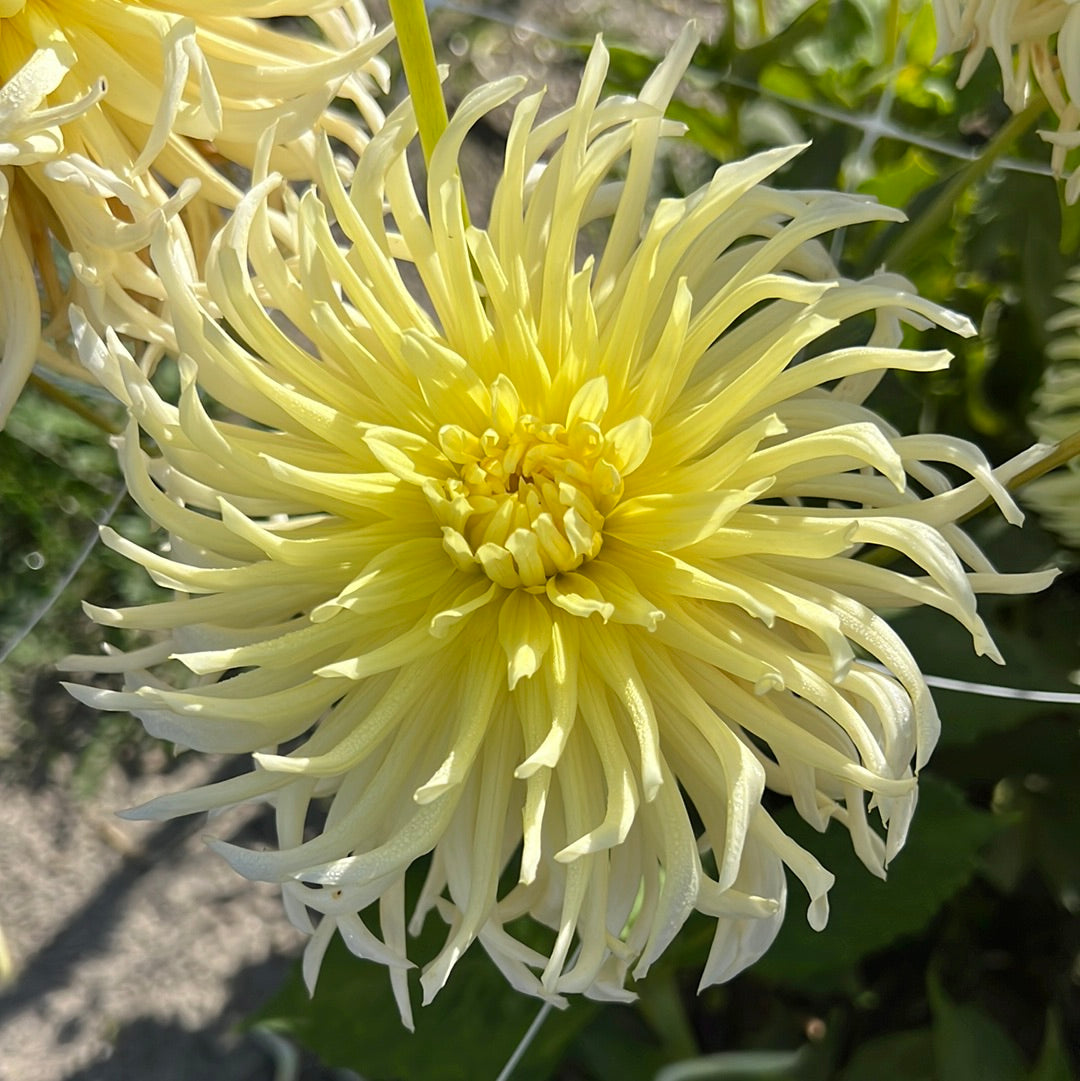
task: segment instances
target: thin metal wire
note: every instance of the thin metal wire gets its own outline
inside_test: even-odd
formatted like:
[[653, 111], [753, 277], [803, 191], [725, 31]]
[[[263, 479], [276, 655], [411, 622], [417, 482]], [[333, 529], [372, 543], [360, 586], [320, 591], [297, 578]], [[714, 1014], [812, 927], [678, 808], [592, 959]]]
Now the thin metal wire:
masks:
[[81, 548], [74, 561], [65, 573], [57, 582], [50, 593], [30, 615], [23, 625], [0, 651], [0, 664], [3, 664], [19, 645], [23, 642], [57, 602], [88, 558], [99, 540], [101, 526], [107, 525], [117, 510], [126, 493], [126, 487], [121, 485], [107, 506], [103, 517]]
[[1046, 703], [1080, 705], [1080, 693], [1030, 690], [978, 683], [944, 677], [925, 676], [926, 683], [935, 688], [964, 692], [989, 697], [1017, 700], [1025, 700]]
[[[1041, 691], [995, 685], [924, 674], [923, 678], [930, 687], [973, 694], [981, 696], [1013, 700], [1022, 700], [1056, 704], [1080, 705], [1080, 693], [1074, 692]], [[867, 661], [867, 665], [889, 674], [889, 669], [877, 662]]]
[[[876, 113], [850, 114], [823, 104], [806, 102], [763, 88], [752, 82], [729, 75], [718, 76], [719, 82], [757, 93], [762, 96], [796, 110], [854, 128], [875, 139], [889, 138], [959, 160], [974, 161], [981, 155], [983, 147], [968, 147], [920, 135], [886, 118], [881, 118]], [[1054, 173], [1048, 164], [1003, 157], [995, 161], [995, 167], [1003, 170], [1052, 177]]]
[[[547, 1017], [555, 1007], [552, 1001], [546, 1001], [539, 1009], [536, 1016], [522, 1037], [517, 1046], [494, 1081], [509, 1081], [514, 1070], [523, 1058]], [[580, 941], [566, 964], [572, 969], [580, 955], [582, 947]]]
[[545, 1002], [540, 1009], [496, 1079], [496, 1081], [509, 1081], [513, 1072], [524, 1056], [547, 1017], [554, 1007], [551, 1002]]
[[[845, 165], [845, 191], [851, 191], [858, 173], [865, 167], [873, 168], [873, 155], [874, 149], [886, 125], [891, 123], [890, 115], [895, 99], [895, 82], [890, 78], [887, 82], [873, 114], [874, 124], [863, 129], [861, 143]], [[830, 248], [830, 257], [834, 265], [839, 268], [848, 230], [846, 224], [834, 232]], [[906, 46], [906, 34], [898, 43], [896, 61], [902, 60]]]

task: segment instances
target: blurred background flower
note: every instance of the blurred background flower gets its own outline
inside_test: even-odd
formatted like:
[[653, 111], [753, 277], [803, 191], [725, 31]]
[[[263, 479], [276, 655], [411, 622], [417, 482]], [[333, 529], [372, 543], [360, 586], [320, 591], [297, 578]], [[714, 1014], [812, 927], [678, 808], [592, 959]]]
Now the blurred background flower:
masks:
[[[177, 2], [163, 6], [107, 0], [90, 5], [56, 0], [10, 0], [0, 6], [0, 316], [4, 355], [0, 364], [0, 425], [6, 418], [35, 361], [65, 375], [86, 378], [69, 349], [68, 304], [75, 299], [98, 324], [164, 348], [174, 346], [161, 285], [144, 257], [150, 230], [159, 217], [183, 210], [188, 240], [175, 233], [196, 273], [223, 208], [233, 207], [243, 192], [259, 138], [271, 127], [275, 129], [274, 167], [295, 180], [311, 176], [315, 129], [326, 130], [355, 154], [382, 117], [372, 94], [384, 73], [376, 54], [390, 32], [377, 36], [360, 2], [303, 4]], [[324, 39], [282, 33], [252, 17], [268, 14], [309, 15]], [[334, 99], [349, 105], [352, 115], [326, 110]]]
[[1058, 119], [1057, 131], [1040, 133], [1052, 146], [1052, 166], [1058, 175], [1069, 172], [1065, 190], [1067, 202], [1074, 203], [1080, 193], [1080, 168], [1067, 166], [1068, 153], [1080, 146], [1080, 9], [1067, 0], [934, 0], [938, 31], [938, 54], [966, 50], [958, 76], [958, 85], [965, 86], [989, 50], [999, 63], [1004, 101], [1017, 114], [1027, 106], [1034, 88], [1043, 95]]

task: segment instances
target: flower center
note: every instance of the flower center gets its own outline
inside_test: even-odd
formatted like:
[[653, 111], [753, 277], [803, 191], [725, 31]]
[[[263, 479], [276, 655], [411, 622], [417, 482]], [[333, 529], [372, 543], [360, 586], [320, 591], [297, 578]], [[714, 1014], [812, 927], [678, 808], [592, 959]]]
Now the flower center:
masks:
[[458, 476], [446, 481], [431, 501], [444, 532], [444, 546], [462, 568], [479, 563], [491, 580], [508, 588], [542, 589], [549, 577], [573, 570], [600, 552], [604, 519], [622, 496], [623, 482], [611, 444], [597, 424], [579, 417], [565, 424], [543, 423], [531, 415], [522, 415], [506, 433], [489, 427], [478, 436], [457, 425], [446, 425], [439, 431], [439, 444], [447, 459], [457, 467]]

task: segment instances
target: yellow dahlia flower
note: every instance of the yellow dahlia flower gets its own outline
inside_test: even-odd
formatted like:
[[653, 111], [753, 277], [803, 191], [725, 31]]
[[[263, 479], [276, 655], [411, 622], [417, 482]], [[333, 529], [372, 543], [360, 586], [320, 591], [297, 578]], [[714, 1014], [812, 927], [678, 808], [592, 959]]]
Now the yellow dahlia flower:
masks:
[[[1015, 112], [1020, 112], [1027, 104], [1032, 85], [1038, 85], [1059, 120], [1057, 132], [1039, 132], [1052, 147], [1052, 166], [1057, 175], [1064, 173], [1068, 152], [1080, 146], [1080, 8], [1069, 0], [934, 0], [939, 55], [966, 49], [957, 84], [963, 87], [973, 74], [988, 49], [992, 51], [1001, 68], [1004, 102]], [[1066, 200], [1072, 204], [1080, 194], [1080, 168], [1071, 171], [1066, 184]]]
[[[154, 734], [203, 751], [254, 753], [253, 773], [146, 804], [133, 817], [165, 817], [263, 799], [276, 807], [277, 851], [213, 845], [244, 876], [281, 883], [291, 919], [313, 933], [304, 961], [311, 982], [335, 930], [356, 954], [385, 963], [407, 1023], [405, 873], [428, 859], [412, 930], [434, 910], [448, 925], [444, 947], [421, 975], [427, 1001], [477, 938], [514, 987], [558, 1002], [566, 992], [625, 999], [627, 974], [642, 978], [694, 909], [718, 921], [702, 985], [731, 977], [768, 948], [786, 908], [785, 865], [805, 884], [813, 926], [825, 924], [831, 874], [780, 830], [761, 802], [765, 788], [786, 794], [818, 829], [837, 819], [876, 875], [901, 847], [916, 797], [914, 775], [936, 741], [939, 720], [917, 664], [874, 607], [928, 604], [952, 614], [992, 656], [974, 592], [1037, 588], [1046, 576], [998, 576], [954, 522], [990, 492], [1013, 522], [1018, 511], [976, 448], [946, 436], [900, 436], [861, 402], [886, 369], [941, 369], [949, 354], [900, 349], [901, 323], [971, 332], [969, 322], [917, 297], [898, 276], [842, 281], [819, 238], [836, 227], [900, 216], [860, 196], [769, 189], [764, 182], [799, 152], [789, 147], [723, 166], [691, 197], [648, 202], [659, 137], [680, 130], [662, 114], [696, 44], [688, 31], [635, 99], [600, 97], [608, 55], [596, 44], [573, 108], [538, 123], [541, 93], [517, 105], [487, 227], [466, 221], [457, 156], [470, 127], [522, 90], [513, 78], [468, 94], [435, 149], [423, 190], [406, 155], [417, 134], [411, 103], [401, 105], [371, 141], [346, 192], [324, 147], [318, 185], [296, 207], [294, 260], [277, 250], [264, 203], [279, 179], [260, 180], [221, 233], [207, 268], [208, 307], [155, 244], [177, 321], [182, 389], [178, 405], [163, 401], [114, 336], [79, 329], [83, 361], [132, 411], [120, 451], [131, 494], [170, 537], [165, 551], [144, 550], [106, 530], [105, 540], [179, 595], [148, 608], [87, 609], [101, 624], [159, 632], [144, 651], [67, 662], [125, 674], [124, 690], [73, 689], [95, 708], [134, 711]], [[854, 558], [867, 545], [894, 548], [920, 569], [907, 573]], [[861, 345], [824, 345], [821, 337], [850, 320], [867, 323]], [[551, 929], [543, 951], [513, 936], [522, 916]], [[929, 461], [944, 461], [974, 478], [955, 490]], [[198, 678], [185, 684], [163, 664], [172, 657]], [[206, 410], [213, 396], [234, 420]]]
[[[1039, 438], [1047, 442], [1058, 442], [1080, 433], [1080, 268], [1075, 268], [1070, 275], [1071, 280], [1059, 294], [1069, 306], [1048, 321], [1048, 330], [1055, 335], [1048, 349], [1048, 354], [1056, 363], [1047, 369], [1036, 397], [1037, 406], [1030, 423]], [[1024, 499], [1043, 516], [1048, 526], [1074, 547], [1080, 547], [1080, 459], [1074, 458], [1067, 466], [1027, 486], [1024, 491]]]
[[[164, 289], [141, 255], [157, 215], [186, 205], [197, 257], [206, 249], [200, 238], [217, 228], [215, 207], [233, 207], [241, 196], [239, 172], [253, 166], [257, 141], [276, 124], [274, 166], [295, 179], [312, 175], [316, 124], [358, 149], [367, 141], [360, 125], [325, 110], [334, 96], [353, 102], [368, 125], [377, 126], [382, 117], [369, 92], [369, 73], [380, 74], [374, 56], [387, 34], [375, 37], [359, 0], [317, 3], [99, 0], [0, 0], [0, 342], [0, 426], [4, 421], [36, 358], [68, 373], [82, 373], [78, 363], [64, 364], [68, 302], [75, 298], [99, 320], [144, 340], [172, 345], [169, 323], [157, 316]], [[324, 44], [283, 34], [246, 16], [310, 14], [329, 40]], [[58, 250], [70, 255], [70, 275], [56, 266]]]

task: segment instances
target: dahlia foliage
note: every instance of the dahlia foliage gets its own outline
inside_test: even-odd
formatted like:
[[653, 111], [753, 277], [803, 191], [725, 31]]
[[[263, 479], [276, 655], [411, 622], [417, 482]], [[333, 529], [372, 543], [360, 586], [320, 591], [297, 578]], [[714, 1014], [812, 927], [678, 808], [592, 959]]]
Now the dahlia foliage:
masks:
[[[253, 754], [250, 774], [154, 800], [131, 815], [159, 819], [261, 799], [276, 809], [277, 851], [213, 845], [243, 876], [281, 884], [290, 918], [312, 934], [304, 962], [311, 983], [335, 931], [355, 954], [386, 964], [404, 1020], [410, 1023], [408, 928], [435, 917], [447, 923], [444, 946], [421, 974], [425, 1001], [436, 995], [464, 950], [478, 939], [515, 988], [558, 1002], [569, 992], [624, 1000], [695, 909], [717, 921], [702, 985], [728, 978], [761, 955], [776, 934], [786, 906], [785, 866], [803, 882], [814, 927], [825, 924], [832, 874], [780, 830], [761, 799], [782, 792], [817, 829], [839, 820], [865, 865], [878, 876], [903, 844], [916, 799], [915, 775], [938, 738], [938, 715], [916, 662], [876, 609], [929, 604], [961, 622], [982, 654], [997, 655], [976, 610], [976, 592], [1038, 589], [1048, 575], [999, 575], [955, 523], [989, 494], [1012, 523], [1021, 515], [977, 448], [949, 436], [901, 436], [863, 403], [884, 372], [941, 370], [950, 354], [901, 347], [904, 324], [972, 333], [969, 322], [916, 295], [898, 275], [842, 280], [821, 241], [834, 229], [902, 216], [863, 197], [766, 186], [801, 148], [778, 149], [725, 165], [690, 197], [649, 202], [659, 141], [681, 129], [662, 115], [697, 43], [688, 29], [636, 99], [601, 96], [608, 54], [596, 44], [572, 108], [540, 121], [541, 92], [517, 103], [489, 218], [463, 194], [458, 155], [470, 129], [523, 90], [518, 78], [486, 84], [462, 100], [422, 179], [409, 150], [417, 135], [411, 102], [396, 108], [366, 148], [347, 190], [322, 139], [315, 188], [286, 203], [288, 239], [278, 238], [268, 208], [282, 177], [262, 169], [209, 255], [204, 296], [162, 229], [151, 248], [175, 318], [181, 384], [178, 405], [163, 399], [114, 334], [77, 324], [78, 350], [90, 373], [130, 408], [131, 422], [118, 446], [131, 495], [169, 535], [164, 550], [143, 549], [106, 530], [104, 539], [177, 596], [146, 608], [87, 608], [101, 625], [157, 632], [145, 649], [66, 663], [125, 674], [122, 691], [74, 686], [79, 699], [102, 710], [132, 710], [154, 734], [201, 751]], [[427, 856], [427, 878], [407, 928], [406, 873]], [[517, 937], [521, 916], [551, 930], [542, 949]], [[870, 549], [903, 557], [894, 566], [859, 558]], [[972, 478], [954, 488], [935, 462]]]
[[[989, 49], [1000, 66], [1005, 103], [1016, 113], [1026, 107], [1033, 87], [1042, 92], [1058, 119], [1058, 131], [1039, 133], [1052, 147], [1051, 163], [1057, 176], [1065, 171], [1067, 154], [1080, 146], [1080, 8], [1069, 0], [934, 0], [940, 55], [966, 49], [957, 83], [964, 87]], [[1080, 167], [1071, 171], [1065, 189], [1067, 202], [1074, 203], [1080, 194]]]
[[[1047, 330], [1054, 336], [1046, 352], [1055, 363], [1044, 372], [1042, 383], [1036, 395], [1037, 407], [1031, 419], [1031, 426], [1040, 439], [1053, 443], [1064, 440], [1080, 431], [1080, 269], [1073, 269], [1070, 281], [1059, 294], [1068, 306], [1048, 321]], [[1024, 500], [1038, 511], [1048, 525], [1073, 547], [1080, 547], [1080, 460], [1073, 458], [1067, 467], [1042, 478], [1025, 488]]]
[[[382, 74], [375, 55], [391, 31], [376, 36], [359, 2], [304, 4], [179, 0], [169, 3], [137, 3], [126, 0], [0, 0], [0, 336], [0, 422], [2, 426], [36, 359], [67, 375], [86, 373], [66, 355], [69, 303], [75, 299], [98, 324], [167, 348], [176, 347], [160, 283], [144, 253], [157, 220], [183, 209], [189, 232], [175, 231], [176, 242], [196, 269], [219, 222], [218, 207], [233, 207], [241, 197], [244, 171], [253, 165], [256, 143], [269, 126], [275, 128], [274, 166], [292, 178], [312, 175], [316, 127], [329, 132], [358, 152], [367, 140], [362, 126], [326, 109], [335, 96], [353, 104], [371, 127], [382, 121], [367, 73]], [[328, 39], [323, 43], [277, 32], [248, 16], [309, 13]], [[57, 266], [58, 249], [66, 255], [66, 265]]]

